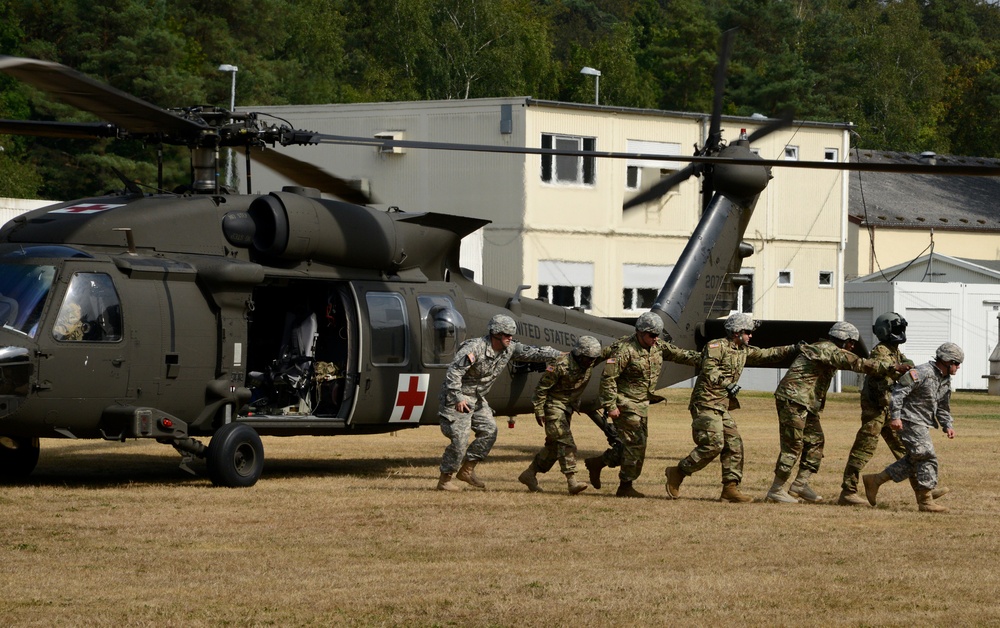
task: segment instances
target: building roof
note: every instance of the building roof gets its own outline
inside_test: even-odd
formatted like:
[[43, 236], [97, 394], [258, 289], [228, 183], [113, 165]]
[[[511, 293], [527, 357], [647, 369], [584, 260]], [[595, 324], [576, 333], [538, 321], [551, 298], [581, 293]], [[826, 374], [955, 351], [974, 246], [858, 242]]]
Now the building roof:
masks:
[[[907, 229], [925, 229], [988, 231], [1000, 231], [1000, 179], [995, 177], [916, 175], [851, 171], [850, 175], [849, 217], [853, 222], [867, 226]], [[920, 154], [879, 151], [861, 151], [851, 155], [851, 163], [862, 163], [926, 163]], [[998, 165], [998, 160], [936, 155], [930, 155], [939, 164]]]
[[913, 260], [898, 264], [875, 273], [851, 280], [847, 283], [868, 283], [892, 281], [910, 281], [940, 283], [954, 282], [984, 284], [1000, 284], [1000, 260], [979, 260], [954, 257], [937, 253], [931, 253]]

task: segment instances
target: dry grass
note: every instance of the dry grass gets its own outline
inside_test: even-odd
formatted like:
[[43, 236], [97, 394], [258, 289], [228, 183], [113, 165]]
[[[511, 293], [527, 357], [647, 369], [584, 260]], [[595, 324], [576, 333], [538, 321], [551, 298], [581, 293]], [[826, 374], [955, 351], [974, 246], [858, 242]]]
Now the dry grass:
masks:
[[[557, 469], [542, 477], [547, 494], [529, 494], [515, 481], [544, 437], [530, 417], [522, 417], [514, 431], [503, 427], [492, 457], [479, 468], [490, 490], [455, 494], [434, 491], [439, 457], [446, 442], [434, 426], [390, 436], [264, 439], [268, 457], [262, 482], [248, 490], [216, 489], [179, 471], [174, 451], [159, 444], [45, 441], [39, 467], [27, 486], [0, 486], [0, 623], [13, 626], [56, 625], [492, 626], [611, 625], [1000, 625], [1000, 576], [997, 571], [1000, 420], [996, 398], [962, 393], [954, 401], [958, 435], [954, 441], [935, 435], [944, 481], [955, 491], [943, 500], [953, 509], [946, 515], [918, 513], [908, 485], [886, 485], [879, 509], [851, 509], [830, 505], [718, 504], [719, 463], [685, 481], [681, 501], [665, 500], [662, 471], [691, 449], [685, 391], [671, 391], [669, 404], [654, 407], [648, 460], [637, 486], [650, 500], [614, 500], [615, 475], [604, 472], [608, 487], [569, 498]], [[737, 415], [747, 448], [746, 490], [760, 498], [769, 483], [779, 444], [772, 397], [744, 394], [744, 408]], [[832, 395], [824, 419], [828, 457], [813, 484], [821, 494], [834, 499], [858, 417], [857, 394]], [[583, 417], [576, 417], [578, 445], [588, 455], [603, 449], [603, 436]], [[869, 469], [878, 470], [891, 459], [883, 445]]]

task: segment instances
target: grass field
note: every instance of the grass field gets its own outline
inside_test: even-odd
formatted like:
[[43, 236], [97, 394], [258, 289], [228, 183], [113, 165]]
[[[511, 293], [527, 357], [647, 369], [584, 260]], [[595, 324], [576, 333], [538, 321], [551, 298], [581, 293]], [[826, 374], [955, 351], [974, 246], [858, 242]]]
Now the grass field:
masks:
[[[954, 490], [940, 502], [953, 509], [945, 515], [919, 513], [907, 483], [883, 486], [879, 508], [719, 503], [720, 469], [717, 462], [684, 482], [680, 501], [667, 500], [663, 486], [663, 471], [692, 448], [685, 390], [677, 390], [651, 411], [649, 448], [644, 473], [635, 485], [648, 500], [615, 499], [616, 474], [605, 471], [605, 488], [569, 497], [557, 468], [541, 478], [547, 493], [530, 494], [515, 480], [544, 439], [531, 417], [521, 417], [513, 431], [502, 423], [496, 448], [479, 469], [488, 491], [436, 492], [437, 466], [446, 441], [435, 426], [380, 436], [263, 439], [267, 457], [263, 479], [252, 489], [218, 489], [177, 469], [179, 458], [168, 446], [145, 442], [44, 441], [39, 467], [25, 486], [0, 486], [0, 622], [4, 626], [376, 626], [931, 625], [1000, 625], [1000, 571], [998, 567], [1000, 399], [962, 392], [953, 399], [957, 436], [951, 441], [935, 433], [942, 481]], [[745, 392], [737, 418], [746, 446], [745, 491], [760, 499], [769, 485], [779, 445], [773, 397]], [[835, 502], [846, 456], [859, 422], [857, 394], [832, 394], [825, 413], [826, 459], [813, 484], [820, 494]], [[604, 449], [603, 435], [583, 416], [573, 420], [582, 458]], [[867, 471], [879, 471], [892, 458], [883, 444]]]

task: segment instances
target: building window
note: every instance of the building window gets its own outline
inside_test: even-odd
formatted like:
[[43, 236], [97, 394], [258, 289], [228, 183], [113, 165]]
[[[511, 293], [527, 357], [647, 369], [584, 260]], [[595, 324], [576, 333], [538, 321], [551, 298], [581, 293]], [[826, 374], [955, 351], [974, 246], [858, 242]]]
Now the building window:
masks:
[[626, 173], [626, 189], [631, 190], [637, 190], [641, 185], [641, 169], [636, 166], [627, 166]]
[[778, 286], [793, 286], [793, 276], [791, 270], [782, 270], [778, 272], [778, 280], [777, 282]]
[[784, 148], [784, 156], [785, 160], [799, 160], [799, 147], [795, 146], [787, 145]]
[[825, 148], [824, 151], [824, 160], [826, 161], [835, 162], [839, 161], [839, 150], [836, 148]]
[[[658, 159], [628, 159], [626, 163], [626, 190], [637, 190], [641, 188], [643, 180], [647, 180], [652, 183], [663, 177], [669, 176], [685, 165], [679, 162], [669, 161]], [[669, 156], [681, 154], [681, 147], [679, 143], [642, 140], [627, 140], [626, 149], [628, 153], [654, 156], [658, 155]]]
[[818, 283], [820, 287], [833, 287], [833, 271], [819, 271]]
[[651, 308], [662, 287], [671, 273], [673, 266], [627, 264], [623, 265], [623, 309], [627, 311], [644, 311]]
[[[542, 181], [552, 183], [594, 186], [595, 182], [595, 158], [567, 155], [542, 155], [542, 170], [541, 175]], [[596, 151], [596, 138], [548, 134], [542, 134], [542, 148], [570, 151]]]
[[588, 263], [541, 260], [539, 264], [538, 283], [538, 298], [547, 302], [565, 307], [576, 307], [586, 309], [592, 309], [593, 264]]
[[733, 313], [739, 312], [753, 314], [754, 296], [753, 282], [754, 280], [754, 270], [751, 268], [740, 270], [739, 275], [744, 278], [740, 285], [733, 284], [736, 289], [736, 295], [733, 306], [734, 308]]

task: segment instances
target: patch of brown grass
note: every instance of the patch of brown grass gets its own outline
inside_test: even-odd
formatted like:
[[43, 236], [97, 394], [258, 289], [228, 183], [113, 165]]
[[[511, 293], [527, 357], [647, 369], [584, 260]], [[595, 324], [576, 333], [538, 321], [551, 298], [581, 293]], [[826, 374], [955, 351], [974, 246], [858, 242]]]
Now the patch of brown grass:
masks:
[[[646, 468], [636, 487], [650, 495], [646, 500], [615, 500], [616, 473], [605, 470], [605, 488], [570, 497], [558, 468], [541, 477], [546, 494], [529, 494], [515, 479], [545, 438], [530, 416], [521, 418], [513, 431], [503, 426], [493, 455], [479, 467], [488, 491], [435, 492], [438, 460], [446, 442], [435, 426], [389, 435], [330, 438], [264, 438], [267, 458], [263, 480], [249, 490], [217, 489], [176, 469], [179, 458], [166, 446], [143, 442], [43, 441], [42, 461], [28, 484], [0, 487], [0, 615], [5, 625], [495, 626], [720, 624], [725, 625], [832, 625], [1000, 624], [1000, 578], [996, 566], [1000, 481], [996, 476], [1000, 425], [995, 398], [961, 393], [953, 400], [958, 435], [953, 442], [936, 433], [942, 480], [955, 491], [941, 501], [953, 509], [946, 515], [918, 513], [908, 484], [885, 485], [877, 509], [822, 505], [719, 504], [719, 463], [684, 481], [681, 500], [666, 500], [662, 472], [692, 448], [685, 390], [677, 390], [652, 411]], [[746, 446], [745, 490], [760, 499], [769, 485], [778, 449], [776, 416], [771, 395], [742, 393], [744, 408], [736, 414]], [[832, 395], [824, 416], [827, 459], [813, 483], [819, 493], [835, 501], [844, 462], [858, 424], [857, 394]], [[583, 456], [603, 450], [604, 438], [585, 416], [575, 417], [575, 434]], [[883, 444], [868, 470], [878, 471], [892, 459]]]

